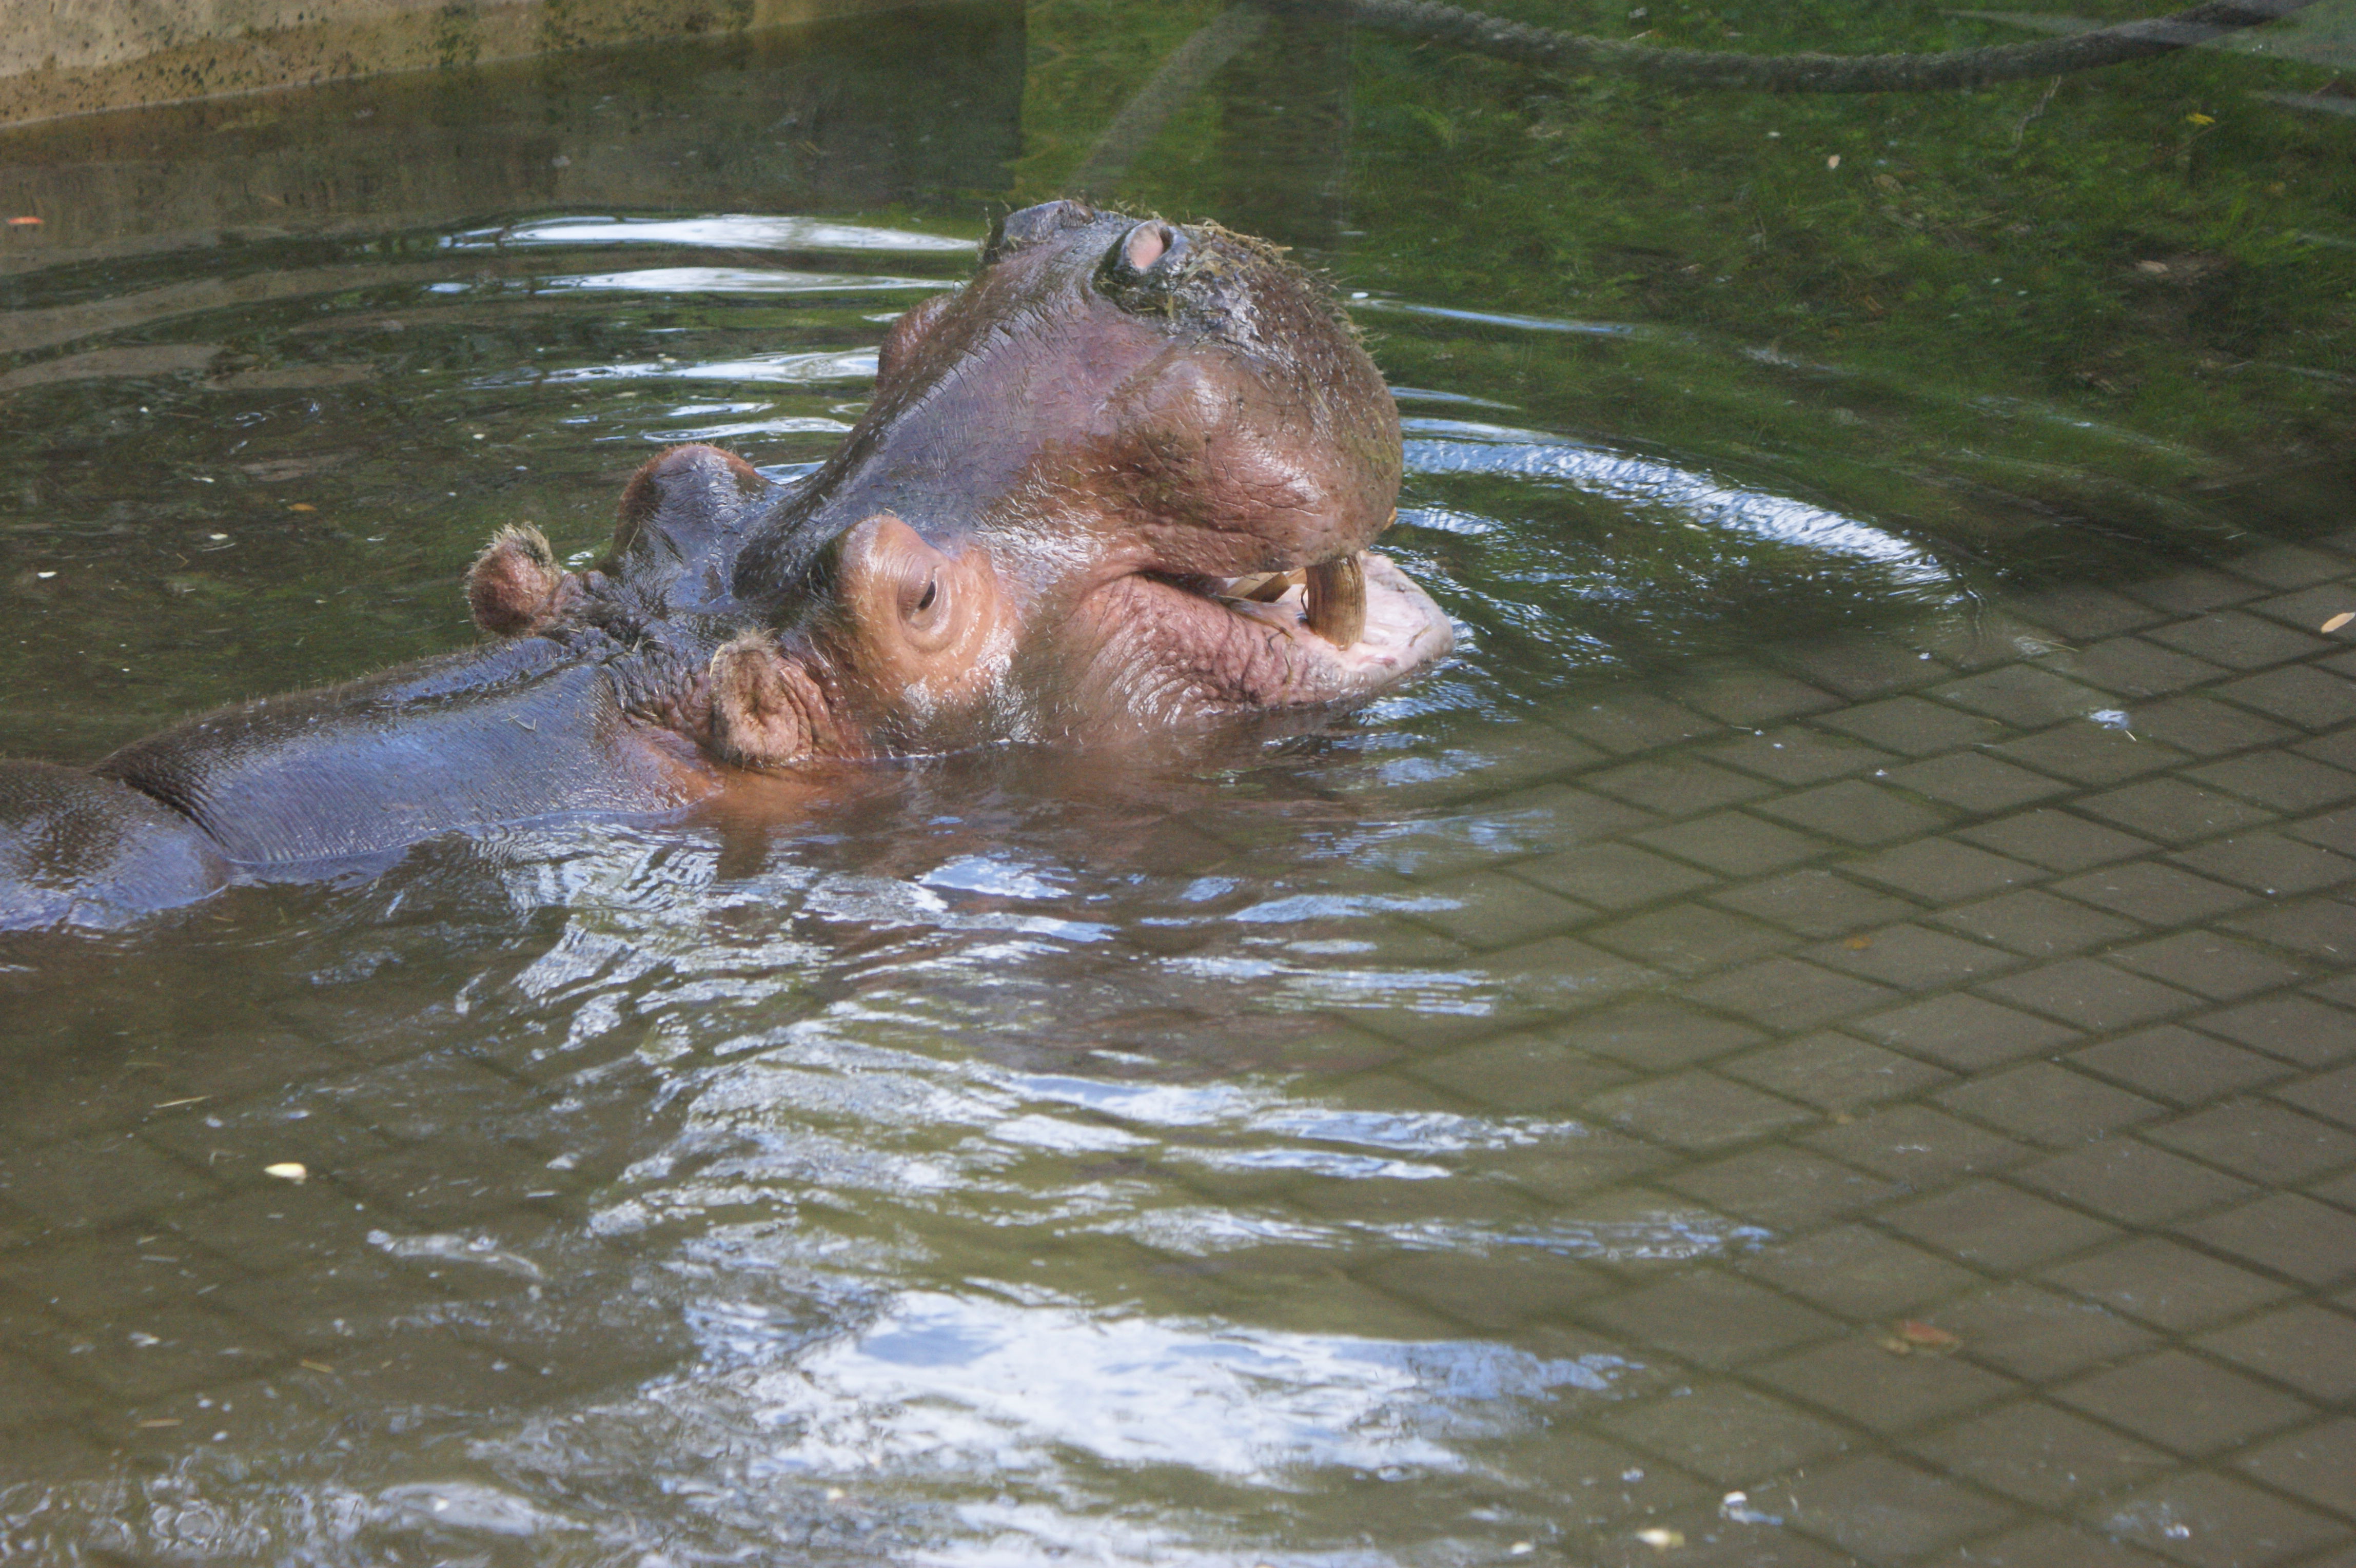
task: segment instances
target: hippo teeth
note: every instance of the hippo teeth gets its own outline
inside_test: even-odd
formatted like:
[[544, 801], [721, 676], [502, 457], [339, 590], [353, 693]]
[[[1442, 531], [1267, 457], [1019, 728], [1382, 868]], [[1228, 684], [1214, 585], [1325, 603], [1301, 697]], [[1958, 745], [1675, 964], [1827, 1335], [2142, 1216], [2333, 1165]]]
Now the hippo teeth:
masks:
[[1306, 572], [1306, 623], [1311, 630], [1339, 648], [1354, 647], [1364, 632], [1368, 609], [1363, 553], [1355, 553], [1339, 559], [1310, 566]]
[[1234, 579], [1227, 583], [1222, 592], [1225, 597], [1252, 602], [1274, 603], [1292, 587], [1302, 583], [1301, 569], [1252, 575]]

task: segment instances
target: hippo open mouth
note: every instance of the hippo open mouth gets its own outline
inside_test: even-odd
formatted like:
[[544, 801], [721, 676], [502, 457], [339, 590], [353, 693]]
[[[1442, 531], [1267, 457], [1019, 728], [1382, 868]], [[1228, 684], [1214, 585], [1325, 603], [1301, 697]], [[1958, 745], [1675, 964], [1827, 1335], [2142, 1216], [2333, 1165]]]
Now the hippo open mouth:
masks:
[[[933, 749], [994, 736], [1097, 736], [1241, 712], [1358, 702], [1436, 659], [1451, 646], [1449, 622], [1417, 585], [1367, 546], [1395, 515], [1401, 447], [1395, 407], [1376, 369], [1325, 290], [1269, 246], [1217, 228], [1108, 214], [1059, 201], [1010, 215], [990, 238], [977, 278], [902, 317], [881, 348], [876, 399], [840, 454], [781, 505], [734, 569], [738, 596], [774, 607], [781, 656], [827, 671], [865, 737], [887, 733], [894, 750]], [[912, 639], [908, 621], [918, 615], [944, 623]]]

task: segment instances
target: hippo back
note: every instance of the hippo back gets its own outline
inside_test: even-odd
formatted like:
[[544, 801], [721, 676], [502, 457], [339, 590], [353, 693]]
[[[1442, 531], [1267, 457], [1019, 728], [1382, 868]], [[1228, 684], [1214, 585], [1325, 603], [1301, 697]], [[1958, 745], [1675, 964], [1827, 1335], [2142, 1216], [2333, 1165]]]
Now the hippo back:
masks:
[[626, 713], [618, 682], [608, 665], [549, 639], [530, 638], [401, 668], [364, 681], [223, 709], [131, 744], [93, 769], [165, 803], [201, 827], [232, 862], [252, 865], [283, 865], [377, 854], [453, 830], [579, 812], [636, 814], [670, 810], [696, 797], [699, 765]]
[[227, 867], [220, 851], [190, 822], [132, 789], [74, 768], [31, 761], [0, 762], [0, 931], [62, 925], [113, 927], [152, 911], [194, 901], [223, 886]]

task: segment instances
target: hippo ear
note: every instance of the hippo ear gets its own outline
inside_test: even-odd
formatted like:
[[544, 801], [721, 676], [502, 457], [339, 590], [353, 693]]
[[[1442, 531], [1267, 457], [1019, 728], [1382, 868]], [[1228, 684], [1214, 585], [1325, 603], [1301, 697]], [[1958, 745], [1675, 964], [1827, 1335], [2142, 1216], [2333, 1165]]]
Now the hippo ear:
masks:
[[1098, 212], [1085, 202], [1062, 199], [1009, 213], [998, 221], [983, 249], [981, 259], [986, 267], [1006, 255], [1053, 237], [1059, 232], [1086, 226], [1096, 220]]
[[473, 618], [479, 629], [499, 636], [517, 636], [541, 629], [558, 614], [568, 579], [545, 536], [530, 524], [503, 527], [470, 567], [465, 586]]

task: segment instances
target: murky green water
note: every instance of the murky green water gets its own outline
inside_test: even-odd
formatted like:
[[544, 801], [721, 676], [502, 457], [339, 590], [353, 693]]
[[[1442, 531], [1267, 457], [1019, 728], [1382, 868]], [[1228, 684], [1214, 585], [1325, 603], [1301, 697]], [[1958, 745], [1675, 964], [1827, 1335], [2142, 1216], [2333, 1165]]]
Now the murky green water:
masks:
[[[2127, 579], [2347, 526], [2356, 403], [2356, 119], [2254, 96], [2316, 91], [2328, 65], [2210, 55], [1982, 94], [1828, 102], [1569, 82], [1296, 18], [1271, 23], [1114, 175], [1108, 195], [1273, 236], [1334, 276], [1399, 392], [1410, 471], [1393, 549], [1461, 620], [1463, 651], [1443, 672], [1310, 736], [1228, 736], [1185, 762], [1000, 751], [838, 779], [797, 820], [519, 828], [429, 846], [335, 884], [247, 887], [139, 931], [0, 948], [0, 1556], [48, 1563], [1382, 1563], [1917, 1561], [1956, 1540], [2071, 1517], [2166, 1552], [2175, 1519], [2106, 1503], [2176, 1464], [2154, 1448], [2080, 1496], [1964, 1486], [1965, 1524], [1916, 1537], [1810, 1524], [1808, 1473], [1848, 1465], [1853, 1507], [1908, 1518], [1965, 1462], [1813, 1394], [1772, 1411], [1775, 1359], [1841, 1345], [1916, 1305], [2003, 1291], [2066, 1248], [1976, 1253], [1860, 1212], [1999, 1169], [1985, 1154], [1916, 1171], [1809, 1143], [1976, 1074], [1844, 1036], [1855, 1076], [1796, 1068], [1831, 1015], [1749, 1008], [1708, 987], [1732, 966], [1935, 907], [1839, 880], [1865, 842], [1836, 825], [1755, 861], [1656, 834], [1779, 787], [1901, 765], [1874, 732], [1781, 729], [1793, 716], [2067, 644], [2009, 618], [2010, 595]], [[496, 525], [533, 520], [569, 554], [602, 545], [619, 481], [660, 442], [716, 440], [779, 475], [822, 456], [861, 412], [884, 323], [966, 273], [991, 210], [1059, 192], [1126, 100], [1215, 6], [941, 6], [809, 31], [99, 118], [0, 134], [0, 205], [45, 220], [0, 231], [0, 751], [81, 762], [185, 713], [468, 643], [457, 575]], [[1924, 47], [2017, 34], [1888, 4], [1754, 16], [1753, 46]], [[1743, 39], [1737, 12], [1653, 17], [1673, 41]], [[1809, 875], [1889, 908], [1792, 914]], [[1703, 1079], [1694, 1121], [1646, 1119], [1644, 1094]], [[2153, 1333], [2122, 1326], [2070, 1374], [2148, 1350]], [[2043, 1386], [1996, 1350], [1971, 1375]]]

